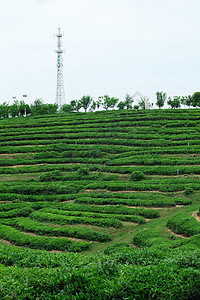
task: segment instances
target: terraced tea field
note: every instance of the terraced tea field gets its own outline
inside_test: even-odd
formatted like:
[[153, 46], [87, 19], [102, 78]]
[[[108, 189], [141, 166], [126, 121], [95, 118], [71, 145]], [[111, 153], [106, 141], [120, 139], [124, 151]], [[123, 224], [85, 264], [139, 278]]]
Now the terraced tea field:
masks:
[[[190, 110], [161, 110], [144, 111], [128, 110], [58, 115], [38, 117], [16, 118], [0, 120], [0, 259], [2, 266], [1, 282], [2, 286], [1, 298], [7, 295], [21, 299], [36, 299], [39, 295], [30, 287], [41, 286], [38, 281], [28, 285], [34, 280], [30, 268], [35, 267], [43, 283], [41, 299], [97, 299], [96, 293], [100, 299], [185, 299], [192, 295], [200, 294], [200, 282], [199, 265], [196, 261], [200, 255], [200, 217], [198, 216], [200, 195], [200, 111], [196, 109]], [[133, 280], [122, 278], [122, 269], [129, 266], [131, 272], [139, 276], [153, 268], [155, 273], [166, 268], [166, 274], [173, 274], [176, 268], [178, 278], [176, 284], [172, 279], [161, 279], [175, 285], [168, 290], [159, 291], [159, 283], [155, 280], [147, 284], [153, 289], [142, 286], [141, 291], [136, 294], [121, 286], [117, 291], [115, 278], [121, 278], [120, 284]], [[97, 270], [102, 270], [95, 278], [88, 276], [86, 281], [81, 277], [79, 286], [86, 286], [83, 290], [74, 284], [65, 281], [65, 288], [54, 282], [50, 289], [51, 278], [55, 277], [57, 268], [76, 274], [73, 268], [83, 268], [88, 267], [85, 274], [96, 274]], [[86, 292], [87, 280], [94, 280], [96, 288], [95, 292], [90, 290]], [[20, 278], [28, 278], [26, 295], [23, 284], [16, 274], [23, 274]], [[109, 289], [104, 277], [105, 286], [100, 289], [101, 274], [109, 280]], [[134, 265], [141, 265], [140, 272], [132, 269]], [[93, 260], [93, 272], [87, 264]], [[193, 256], [195, 263], [191, 264], [189, 256]], [[191, 279], [184, 287], [185, 277]], [[11, 282], [17, 282], [15, 292]], [[104, 255], [102, 259], [98, 256], [97, 251]], [[103, 265], [108, 260], [105, 272]], [[112, 279], [115, 287], [110, 286]], [[71, 252], [83, 252], [75, 255]], [[51, 272], [47, 275], [48, 267]]]

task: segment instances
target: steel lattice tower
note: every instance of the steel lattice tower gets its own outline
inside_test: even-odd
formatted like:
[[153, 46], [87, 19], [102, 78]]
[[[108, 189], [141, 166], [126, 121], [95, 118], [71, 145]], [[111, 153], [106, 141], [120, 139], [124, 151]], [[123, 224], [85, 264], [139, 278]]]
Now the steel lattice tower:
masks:
[[56, 99], [56, 103], [58, 106], [58, 108], [61, 108], [65, 103], [65, 95], [64, 88], [63, 71], [63, 60], [62, 53], [63, 55], [62, 44], [61, 39], [63, 35], [61, 33], [60, 28], [58, 28], [57, 41], [57, 48], [58, 46], [56, 53], [57, 51], [57, 82]]

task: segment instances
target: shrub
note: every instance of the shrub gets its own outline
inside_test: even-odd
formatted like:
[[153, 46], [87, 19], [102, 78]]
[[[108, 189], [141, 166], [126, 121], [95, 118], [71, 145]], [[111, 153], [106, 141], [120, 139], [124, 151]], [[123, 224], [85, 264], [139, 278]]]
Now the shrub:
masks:
[[57, 250], [73, 252], [80, 252], [87, 249], [91, 246], [88, 242], [75, 242], [68, 239], [59, 237], [57, 238], [51, 237], [33, 236], [25, 234], [9, 226], [4, 225], [0, 225], [0, 237], [9, 241], [14, 244], [21, 246], [28, 246], [31, 248], [50, 250]]
[[191, 196], [189, 195], [193, 194], [194, 191], [193, 188], [189, 187], [187, 187], [184, 192], [184, 194], [187, 196]]
[[131, 180], [136, 181], [140, 181], [145, 179], [146, 177], [144, 173], [139, 171], [134, 171], [136, 172], [132, 172], [131, 177], [130, 176]]
[[182, 234], [188, 237], [191, 236], [198, 234], [200, 234], [200, 223], [192, 216], [186, 213], [182, 213], [174, 216], [167, 221], [167, 225], [166, 226], [174, 231], [175, 233]]
[[49, 172], [41, 175], [40, 176], [38, 179], [38, 181], [45, 182], [50, 182], [60, 180], [62, 179], [61, 172], [60, 172], [56, 170], [56, 171]]
[[78, 175], [81, 176], [85, 176], [89, 175], [89, 169], [88, 168], [80, 167], [78, 170]]
[[89, 228], [75, 227], [57, 227], [45, 224], [35, 221], [32, 220], [28, 218], [19, 218], [9, 221], [5, 220], [4, 219], [3, 224], [8, 225], [10, 225], [22, 231], [31, 232], [40, 235], [57, 236], [78, 238], [87, 240], [92, 241], [106, 242], [111, 241], [111, 237], [107, 234], [91, 230]]
[[64, 225], [71, 224], [69, 225], [76, 224], [86, 224], [98, 226], [107, 227], [111, 227], [120, 228], [124, 225], [118, 220], [112, 219], [112, 215], [109, 220], [109, 218], [97, 218], [87, 217], [67, 216], [59, 214], [48, 213], [40, 211], [31, 214], [30, 217], [34, 219], [34, 220], [38, 220], [42, 222], [47, 221], [56, 224]]

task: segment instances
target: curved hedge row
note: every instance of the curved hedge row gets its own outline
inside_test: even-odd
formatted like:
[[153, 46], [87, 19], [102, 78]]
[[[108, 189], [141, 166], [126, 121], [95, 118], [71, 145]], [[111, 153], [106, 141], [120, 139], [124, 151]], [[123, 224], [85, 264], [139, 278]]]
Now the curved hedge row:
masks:
[[163, 200], [157, 199], [153, 200], [145, 199], [147, 200], [135, 199], [128, 199], [108, 198], [95, 198], [87, 197], [83, 197], [81, 198], [75, 199], [74, 202], [80, 204], [86, 204], [105, 205], [112, 205], [121, 204], [129, 206], [148, 207], [169, 207], [177, 205], [173, 199]]
[[69, 203], [71, 204], [65, 203], [63, 203], [62, 206], [62, 210], [77, 211], [93, 212], [100, 213], [113, 214], [118, 215], [116, 214], [129, 215], [137, 215], [142, 216], [146, 218], [151, 219], [159, 217], [159, 212], [155, 210], [151, 209], [133, 208], [129, 208], [122, 205], [108, 206], [94, 206], [77, 204]]
[[126, 215], [116, 214], [102, 213], [83, 211], [70, 211], [62, 210], [62, 205], [59, 209], [55, 209], [47, 208], [41, 210], [44, 212], [51, 213], [60, 215], [71, 216], [84, 217], [101, 218], [105, 219], [106, 218], [111, 219], [109, 218], [120, 220], [120, 221], [131, 222], [141, 224], [145, 224], [146, 222], [144, 217], [136, 215]]
[[200, 222], [199, 222], [192, 216], [187, 213], [181, 213], [172, 217], [167, 221], [167, 225], [166, 226], [176, 233], [181, 234], [182, 234], [188, 237], [198, 234], [200, 234]]
[[86, 250], [90, 248], [91, 244], [87, 242], [75, 242], [66, 238], [57, 237], [57, 238], [52, 237], [34, 236], [23, 233], [9, 226], [0, 224], [0, 238], [7, 240], [13, 244], [20, 246], [27, 246], [31, 248], [42, 249], [50, 251], [51, 250], [67, 251], [72, 252], [80, 252], [84, 250]]
[[113, 218], [107, 219], [99, 218], [97, 219], [89, 217], [85, 217], [67, 216], [61, 215], [43, 212], [44, 211], [38, 211], [31, 214], [30, 213], [30, 218], [41, 221], [41, 222], [46, 221], [51, 222], [55, 224], [65, 225], [70, 224], [85, 224], [98, 226], [103, 227], [112, 227], [119, 228], [123, 226], [123, 225], [119, 220], [111, 219]]
[[89, 241], [93, 241], [106, 242], [111, 241], [111, 237], [107, 234], [99, 232], [94, 231], [87, 228], [77, 227], [58, 227], [52, 226], [34, 221], [29, 218], [18, 218], [16, 219], [7, 221], [5, 220], [4, 219], [3, 224], [12, 226], [21, 231], [32, 232], [38, 235], [58, 236], [59, 237], [71, 237], [80, 239], [84, 239]]

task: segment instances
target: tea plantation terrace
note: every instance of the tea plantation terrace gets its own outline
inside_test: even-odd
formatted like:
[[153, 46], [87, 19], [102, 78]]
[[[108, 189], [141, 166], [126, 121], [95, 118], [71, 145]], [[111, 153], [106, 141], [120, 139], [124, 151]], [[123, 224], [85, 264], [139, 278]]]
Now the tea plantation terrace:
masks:
[[57, 114], [49, 116], [23, 117], [0, 120], [0, 264], [1, 280], [0, 298], [19, 299], [191, 299], [200, 295], [200, 192], [200, 109], [188, 109], [186, 110], [124, 110], [89, 113], [75, 113]]

